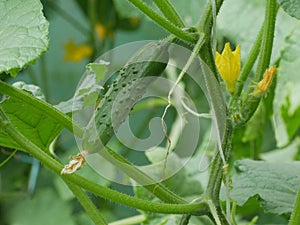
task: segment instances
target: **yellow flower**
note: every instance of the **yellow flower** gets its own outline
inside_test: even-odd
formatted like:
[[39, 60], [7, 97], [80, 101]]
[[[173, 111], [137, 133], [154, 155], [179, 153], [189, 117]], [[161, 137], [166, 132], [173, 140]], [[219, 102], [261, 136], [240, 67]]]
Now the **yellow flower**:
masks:
[[271, 66], [270, 68], [266, 70], [263, 76], [263, 79], [256, 85], [256, 89], [253, 94], [255, 96], [259, 96], [260, 94], [264, 94], [269, 88], [272, 82], [272, 80], [275, 75], [277, 71], [277, 68], [275, 66]]
[[85, 44], [80, 45], [76, 45], [73, 39], [70, 39], [70, 41], [64, 45], [65, 52], [64, 59], [66, 61], [80, 62], [83, 58], [91, 56], [92, 52], [92, 48], [89, 46]]
[[233, 52], [230, 48], [230, 43], [226, 43], [224, 48], [222, 54], [216, 52], [216, 65], [220, 74], [222, 78], [226, 83], [227, 88], [230, 93], [234, 92], [236, 87], [236, 83], [240, 73], [240, 46], [235, 47], [237, 48]]
[[104, 40], [106, 36], [107, 31], [105, 26], [104, 25], [100, 23], [96, 23], [95, 28], [96, 33], [98, 37], [100, 40]]

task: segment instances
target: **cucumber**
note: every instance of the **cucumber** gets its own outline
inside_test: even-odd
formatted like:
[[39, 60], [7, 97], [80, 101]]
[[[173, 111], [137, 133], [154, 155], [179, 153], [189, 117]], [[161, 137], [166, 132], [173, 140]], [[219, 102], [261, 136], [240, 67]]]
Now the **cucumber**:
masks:
[[[105, 146], [117, 130], [120, 125], [125, 121], [136, 101], [141, 98], [152, 81], [164, 71], [168, 63], [169, 56], [168, 52], [169, 42], [165, 41], [158, 41], [154, 42], [151, 42], [138, 51], [126, 64], [119, 72], [115, 80], [110, 84], [95, 111], [94, 116], [86, 128], [85, 135], [83, 142], [83, 148], [90, 152], [98, 150]], [[98, 142], [100, 138], [101, 143]]]

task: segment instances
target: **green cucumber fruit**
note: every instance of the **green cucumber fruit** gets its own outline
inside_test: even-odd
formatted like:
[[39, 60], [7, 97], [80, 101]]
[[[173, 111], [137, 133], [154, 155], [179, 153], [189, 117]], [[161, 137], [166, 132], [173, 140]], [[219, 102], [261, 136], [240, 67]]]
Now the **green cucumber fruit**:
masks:
[[[110, 84], [95, 111], [94, 117], [91, 120], [86, 129], [83, 145], [84, 149], [91, 151], [101, 148], [106, 145], [123, 121], [124, 122], [131, 110], [137, 100], [141, 98], [152, 81], [164, 71], [168, 63], [169, 56], [168, 52], [169, 42], [165, 41], [157, 41], [155, 42], [151, 42], [145, 46], [136, 53], [133, 56], [119, 72], [115, 80]], [[99, 137], [102, 146], [99, 146], [99, 141]]]

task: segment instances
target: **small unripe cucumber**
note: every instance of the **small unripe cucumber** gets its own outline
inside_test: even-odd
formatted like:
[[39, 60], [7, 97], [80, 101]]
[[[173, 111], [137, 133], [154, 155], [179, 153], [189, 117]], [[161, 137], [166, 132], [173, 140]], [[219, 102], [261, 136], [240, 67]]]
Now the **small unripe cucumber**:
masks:
[[[116, 79], [112, 82], [96, 109], [94, 117], [96, 127], [92, 128], [90, 126], [91, 122], [86, 129], [85, 139], [82, 146], [89, 151], [88, 147], [96, 148], [103, 148], [101, 146], [92, 146], [97, 143], [96, 139], [100, 138], [102, 145], [106, 145], [120, 125], [127, 117], [136, 101], [141, 98], [152, 81], [164, 71], [168, 63], [169, 56], [168, 51], [169, 43], [165, 41], [159, 41], [155, 42], [152, 42], [146, 45], [136, 53], [133, 56], [119, 72]], [[95, 135], [95, 128], [97, 132], [97, 138]], [[92, 151], [96, 149], [91, 149]]]

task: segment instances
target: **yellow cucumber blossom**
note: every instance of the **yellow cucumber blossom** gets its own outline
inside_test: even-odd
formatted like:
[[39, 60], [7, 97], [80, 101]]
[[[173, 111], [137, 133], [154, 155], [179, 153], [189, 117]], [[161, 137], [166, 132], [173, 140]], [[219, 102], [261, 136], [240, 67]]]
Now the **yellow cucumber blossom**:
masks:
[[95, 29], [97, 35], [100, 40], [104, 40], [106, 36], [107, 32], [107, 30], [105, 26], [100, 23], [96, 23], [95, 28]]
[[240, 46], [235, 47], [237, 48], [233, 52], [230, 48], [230, 43], [226, 43], [224, 48], [222, 54], [216, 52], [216, 65], [220, 74], [222, 78], [226, 83], [227, 88], [228, 90], [231, 94], [235, 92], [236, 87], [236, 83], [240, 73]]
[[272, 82], [272, 80], [275, 75], [277, 71], [277, 68], [275, 66], [271, 66], [270, 68], [266, 70], [263, 76], [263, 79], [256, 85], [256, 89], [253, 94], [255, 96], [259, 96], [260, 94], [264, 94], [269, 88]]
[[92, 48], [86, 44], [76, 45], [73, 39], [70, 39], [69, 42], [64, 45], [65, 52], [64, 59], [66, 61], [80, 62], [80, 61], [86, 57], [87, 57], [91, 56], [92, 52]]

